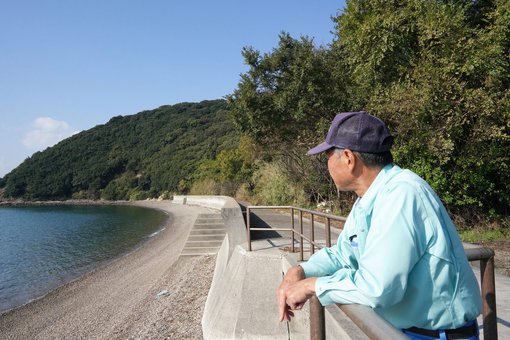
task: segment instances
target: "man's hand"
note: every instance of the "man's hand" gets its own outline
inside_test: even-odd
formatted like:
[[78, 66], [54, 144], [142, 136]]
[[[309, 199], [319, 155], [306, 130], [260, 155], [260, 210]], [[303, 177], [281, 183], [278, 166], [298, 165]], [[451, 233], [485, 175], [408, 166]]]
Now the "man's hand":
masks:
[[316, 278], [311, 278], [305, 279], [303, 269], [298, 266], [289, 269], [284, 278], [277, 291], [277, 299], [279, 314], [279, 321], [289, 321], [294, 315], [292, 310], [299, 310], [309, 298], [315, 294], [315, 284]]

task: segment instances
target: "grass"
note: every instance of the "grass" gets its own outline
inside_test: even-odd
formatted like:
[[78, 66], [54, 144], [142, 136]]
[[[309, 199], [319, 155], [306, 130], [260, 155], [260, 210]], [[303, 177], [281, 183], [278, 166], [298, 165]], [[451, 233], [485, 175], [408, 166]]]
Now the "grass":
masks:
[[488, 229], [474, 228], [472, 229], [459, 230], [459, 234], [461, 238], [464, 242], [474, 243], [483, 241], [487, 241], [504, 240], [509, 238], [509, 233], [507, 229]]

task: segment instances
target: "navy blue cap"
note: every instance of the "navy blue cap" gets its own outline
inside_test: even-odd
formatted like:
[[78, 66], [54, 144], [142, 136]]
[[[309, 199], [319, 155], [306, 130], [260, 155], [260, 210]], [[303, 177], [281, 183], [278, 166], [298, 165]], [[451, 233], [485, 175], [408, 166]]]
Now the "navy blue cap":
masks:
[[353, 151], [372, 153], [379, 153], [389, 151], [393, 143], [393, 139], [387, 127], [383, 121], [363, 111], [359, 112], [344, 112], [336, 115], [332, 122], [325, 141], [308, 151], [307, 154], [312, 155], [321, 153], [333, 148], [349, 149]]

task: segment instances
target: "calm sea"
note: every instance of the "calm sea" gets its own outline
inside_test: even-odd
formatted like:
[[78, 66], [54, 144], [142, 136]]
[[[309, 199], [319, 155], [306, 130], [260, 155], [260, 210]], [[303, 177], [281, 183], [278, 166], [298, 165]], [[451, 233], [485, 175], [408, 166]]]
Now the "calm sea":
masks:
[[0, 207], [0, 312], [25, 303], [67, 282], [116, 257], [133, 249], [142, 241], [153, 235], [162, 227], [167, 215], [160, 211], [135, 206], [38, 206], [36, 207]]

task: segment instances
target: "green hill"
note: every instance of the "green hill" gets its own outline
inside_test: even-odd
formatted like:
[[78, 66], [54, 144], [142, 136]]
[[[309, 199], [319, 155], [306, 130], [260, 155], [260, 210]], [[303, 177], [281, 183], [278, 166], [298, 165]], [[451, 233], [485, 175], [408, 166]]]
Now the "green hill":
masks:
[[107, 123], [79, 133], [41, 152], [37, 152], [0, 180], [0, 185], [3, 189], [5, 198], [20, 198], [30, 200], [64, 199], [69, 198], [141, 199], [147, 197], [154, 197], [168, 191], [176, 191], [180, 180], [190, 175], [201, 160], [214, 158], [218, 152], [237, 143], [238, 137], [227, 117], [226, 104], [222, 99], [197, 103], [182, 103], [171, 106], [163, 106], [154, 110], [144, 111], [134, 115], [114, 117]]

